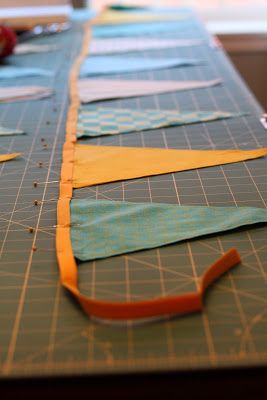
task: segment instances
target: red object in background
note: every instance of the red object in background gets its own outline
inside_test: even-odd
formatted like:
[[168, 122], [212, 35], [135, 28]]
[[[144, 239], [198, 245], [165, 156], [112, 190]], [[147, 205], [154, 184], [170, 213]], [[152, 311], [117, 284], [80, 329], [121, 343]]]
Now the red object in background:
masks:
[[13, 53], [13, 50], [16, 44], [17, 40], [15, 32], [10, 28], [8, 26], [0, 25], [0, 58], [3, 58]]

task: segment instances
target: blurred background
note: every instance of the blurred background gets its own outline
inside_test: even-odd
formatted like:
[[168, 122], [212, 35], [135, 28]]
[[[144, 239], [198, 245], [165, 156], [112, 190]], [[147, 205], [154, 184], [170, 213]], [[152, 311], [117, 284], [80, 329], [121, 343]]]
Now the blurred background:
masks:
[[[129, 0], [119, 0], [119, 4], [134, 4], [154, 6], [170, 6], [174, 7], [181, 6], [188, 6], [196, 9], [200, 17], [205, 23], [209, 31], [216, 35], [222, 43], [236, 67], [252, 90], [263, 107], [267, 110], [267, 22], [267, 0]], [[73, 0], [75, 5], [100, 9], [106, 5], [115, 1], [111, 0]]]
[[[212, 34], [216, 35], [229, 55], [231, 59], [265, 110], [267, 109], [267, 10], [267, 0], [0, 0], [0, 21], [5, 9], [9, 8], [13, 13], [14, 7], [20, 7], [20, 12], [19, 17], [23, 11], [27, 20], [31, 14], [33, 9], [47, 8], [59, 9], [64, 9], [66, 13], [70, 13], [72, 4], [75, 8], [100, 10], [109, 4], [114, 3], [129, 5], [146, 5], [155, 7], [168, 6], [186, 6], [193, 7], [197, 12], [200, 18], [204, 21], [207, 28]], [[57, 15], [57, 17], [60, 23], [60, 10]], [[42, 23], [47, 23], [50, 21], [46, 20]], [[2, 18], [6, 22], [7, 18]]]
[[[204, 20], [209, 31], [218, 36], [233, 62], [254, 93], [261, 104], [267, 111], [267, 0], [121, 0], [117, 3], [124, 4], [134, 4], [154, 6], [187, 6], [194, 7], [197, 11], [200, 17]], [[75, 6], [91, 7], [99, 10], [106, 5], [114, 2], [114, 0], [73, 0]]]

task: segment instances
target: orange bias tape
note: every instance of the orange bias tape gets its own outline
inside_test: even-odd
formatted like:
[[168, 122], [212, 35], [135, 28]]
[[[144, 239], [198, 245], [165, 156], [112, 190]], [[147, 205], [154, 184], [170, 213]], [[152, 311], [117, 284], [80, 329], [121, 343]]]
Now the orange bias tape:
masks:
[[162, 297], [135, 302], [115, 302], [98, 300], [84, 296], [80, 292], [78, 288], [78, 271], [72, 248], [70, 227], [70, 203], [72, 196], [72, 184], [74, 164], [74, 144], [75, 140], [74, 136], [77, 123], [78, 109], [80, 104], [77, 83], [80, 66], [83, 60], [88, 54], [88, 47], [90, 39], [90, 22], [85, 25], [84, 39], [81, 51], [72, 68], [69, 81], [71, 103], [67, 117], [66, 140], [63, 149], [63, 159], [61, 171], [60, 191], [57, 209], [56, 250], [60, 273], [61, 282], [64, 287], [72, 293], [83, 309], [88, 315], [106, 319], [126, 319], [143, 318], [173, 314], [183, 314], [201, 310], [203, 306], [203, 297], [206, 289], [223, 274], [235, 265], [241, 261], [238, 252], [233, 248], [219, 258], [215, 263], [211, 265], [200, 279], [199, 288], [196, 292], [190, 292], [178, 296]]

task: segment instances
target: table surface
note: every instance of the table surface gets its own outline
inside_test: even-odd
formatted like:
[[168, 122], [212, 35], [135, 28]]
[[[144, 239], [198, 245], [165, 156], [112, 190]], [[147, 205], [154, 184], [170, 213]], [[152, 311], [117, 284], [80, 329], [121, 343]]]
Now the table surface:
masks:
[[[35, 39], [35, 43], [58, 43], [61, 47], [56, 53], [14, 56], [9, 59], [10, 64], [46, 68], [55, 72], [54, 77], [18, 79], [0, 82], [0, 86], [38, 84], [54, 87], [56, 93], [49, 99], [0, 105], [0, 123], [5, 126], [15, 127], [26, 130], [26, 136], [0, 137], [1, 153], [19, 151], [23, 153], [21, 158], [0, 165], [0, 249], [1, 253], [0, 270], [0, 369], [2, 378], [83, 375], [126, 372], [178, 371], [196, 369], [266, 365], [267, 357], [267, 289], [267, 244], [266, 227], [261, 225], [151, 250], [138, 252], [79, 265], [80, 288], [82, 292], [93, 297], [122, 301], [143, 299], [152, 296], [177, 294], [196, 289], [196, 278], [221, 254], [231, 247], [237, 247], [243, 262], [216, 283], [206, 294], [204, 312], [181, 317], [167, 318], [142, 324], [101, 322], [88, 318], [60, 285], [55, 252], [55, 232], [58, 185], [68, 103], [68, 77], [70, 68], [79, 51], [82, 35], [81, 24], [75, 24], [70, 31], [53, 36]], [[114, 76], [112, 78], [185, 80], [223, 78], [223, 85], [212, 88], [137, 98], [101, 102], [102, 106], [161, 109], [246, 111], [249, 116], [228, 120], [156, 130], [139, 134], [129, 134], [85, 140], [81, 143], [143, 147], [207, 149], [246, 149], [267, 147], [267, 133], [259, 121], [262, 110], [233, 67], [222, 49], [210, 46], [210, 36], [193, 16], [191, 22], [171, 36], [179, 38], [203, 38], [203, 45], [196, 47], [141, 52], [140, 57], [196, 57], [204, 60], [205, 64], [197, 66]], [[256, 160], [234, 164], [103, 185], [75, 190], [74, 198], [86, 198], [210, 206], [251, 206], [266, 207], [267, 193], [266, 157]], [[41, 138], [46, 139], [47, 149], [43, 148]], [[45, 182], [34, 188], [33, 181]], [[42, 203], [38, 206], [32, 205], [35, 199]], [[28, 227], [34, 227], [34, 233], [29, 233]], [[31, 251], [34, 244], [38, 251]]]

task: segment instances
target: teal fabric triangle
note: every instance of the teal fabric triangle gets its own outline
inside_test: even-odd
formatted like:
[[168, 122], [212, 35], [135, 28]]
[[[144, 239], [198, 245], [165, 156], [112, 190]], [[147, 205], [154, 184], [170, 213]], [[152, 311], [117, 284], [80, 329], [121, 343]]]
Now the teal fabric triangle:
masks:
[[161, 246], [201, 236], [230, 230], [238, 227], [267, 221], [267, 209], [248, 207], [217, 207], [183, 206], [154, 203], [133, 203], [117, 201], [74, 199], [71, 202], [71, 239], [75, 257], [83, 261], [97, 259]]
[[80, 108], [77, 129], [77, 137], [94, 137], [106, 135], [111, 135], [150, 130], [167, 127], [184, 125], [212, 121], [229, 118], [238, 117], [246, 115], [245, 113], [241, 113], [218, 111], [192, 111], [179, 113], [178, 111], [147, 110], [143, 111], [128, 109], [104, 108], [89, 108], [85, 106]]

